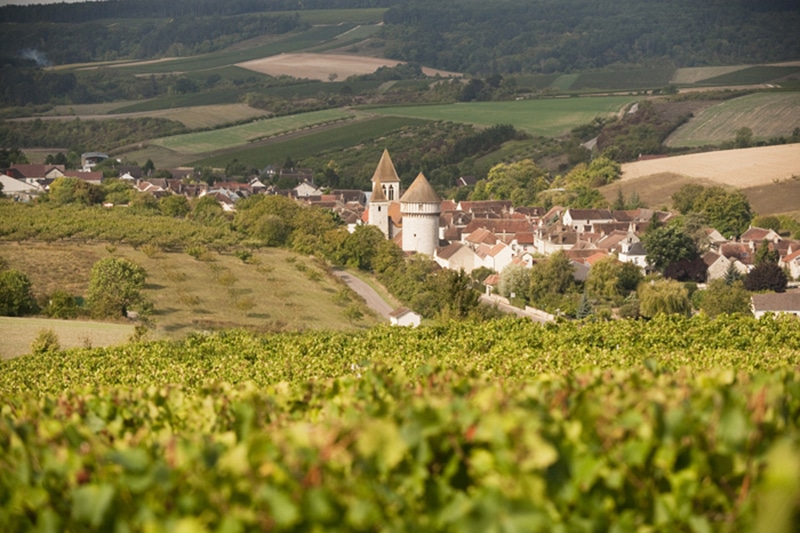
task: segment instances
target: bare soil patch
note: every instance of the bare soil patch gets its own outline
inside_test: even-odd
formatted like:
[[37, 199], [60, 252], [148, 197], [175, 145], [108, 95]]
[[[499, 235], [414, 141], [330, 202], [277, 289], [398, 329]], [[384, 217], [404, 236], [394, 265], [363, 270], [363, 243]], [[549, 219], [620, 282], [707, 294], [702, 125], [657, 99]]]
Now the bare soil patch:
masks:
[[[315, 79], [324, 81], [343, 80], [350, 76], [374, 73], [379, 67], [393, 67], [402, 63], [401, 61], [365, 56], [334, 54], [320, 54], [298, 53], [296, 54], [283, 54], [245, 62], [235, 65], [249, 70], [274, 76], [288, 75], [297, 78]], [[422, 68], [425, 74], [431, 76], [438, 74], [442, 76], [459, 76], [455, 73], [426, 68]]]
[[782, 145], [701, 153], [634, 162], [622, 165], [622, 182], [636, 181], [653, 175], [669, 173], [688, 177], [708, 180], [717, 184], [741, 188], [756, 187], [788, 179], [795, 175], [800, 175], [800, 144]]

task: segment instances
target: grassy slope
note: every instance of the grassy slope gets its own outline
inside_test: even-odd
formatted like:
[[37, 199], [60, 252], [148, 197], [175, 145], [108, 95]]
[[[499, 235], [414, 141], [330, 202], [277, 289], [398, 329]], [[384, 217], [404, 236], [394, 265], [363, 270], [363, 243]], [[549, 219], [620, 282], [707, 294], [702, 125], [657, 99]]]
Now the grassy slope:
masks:
[[795, 128], [800, 127], [800, 92], [767, 92], [757, 93], [726, 101], [702, 111], [694, 118], [674, 132], [666, 141], [667, 146], [701, 146], [709, 144], [718, 144], [725, 141], [732, 141], [736, 136], [736, 131], [744, 126], [751, 129], [756, 139], [763, 139], [783, 135], [790, 135]]
[[467, 123], [488, 127], [497, 124], [510, 124], [531, 134], [547, 136], [558, 136], [566, 133], [576, 126], [590, 122], [597, 116], [611, 117], [627, 104], [635, 100], [635, 97], [597, 97], [546, 99], [508, 102], [484, 102], [443, 105], [386, 107], [372, 109], [373, 113], [388, 115]]
[[264, 143], [255, 143], [237, 150], [191, 162], [195, 166], [223, 167], [233, 158], [258, 168], [284, 160], [288, 157], [298, 160], [327, 152], [338, 151], [355, 147], [369, 140], [378, 138], [409, 125], [424, 122], [418, 119], [395, 117], [379, 117], [336, 126], [297, 137], [287, 136], [286, 140]]
[[174, 151], [187, 154], [199, 154], [246, 144], [254, 140], [276, 135], [324, 123], [351, 118], [354, 114], [341, 109], [331, 109], [320, 111], [261, 120], [245, 124], [217, 130], [185, 134], [154, 140], [152, 144]]
[[[155, 304], [156, 337], [176, 338], [198, 329], [240, 326], [271, 329], [350, 329], [354, 328], [343, 315], [344, 305], [334, 300], [342, 286], [334, 279], [329, 277], [307, 258], [279, 249], [267, 249], [255, 253], [256, 263], [246, 264], [232, 255], [212, 254], [212, 261], [198, 261], [183, 253], [159, 253], [152, 257], [126, 246], [119, 246], [113, 250], [115, 256], [127, 258], [144, 267], [149, 274], [145, 293]], [[51, 244], [27, 242], [22, 244], [0, 243], [0, 256], [7, 260], [12, 268], [20, 269], [31, 278], [35, 294], [39, 297], [61, 287], [75, 295], [85, 295], [92, 263], [110, 255], [106, 245]], [[376, 323], [376, 319], [364, 309], [365, 317], [355, 326], [367, 326]], [[255, 305], [247, 311], [236, 305], [249, 301]]]

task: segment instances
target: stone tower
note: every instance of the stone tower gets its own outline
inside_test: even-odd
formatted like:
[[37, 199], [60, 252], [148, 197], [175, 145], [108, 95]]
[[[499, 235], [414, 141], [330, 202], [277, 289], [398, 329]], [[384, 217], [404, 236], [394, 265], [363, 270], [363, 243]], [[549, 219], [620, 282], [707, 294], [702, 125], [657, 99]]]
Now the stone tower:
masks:
[[373, 188], [376, 181], [380, 183], [386, 200], [390, 202], [397, 201], [400, 197], [400, 180], [387, 150], [385, 149], [380, 160], [378, 165], [372, 178]]
[[438, 245], [439, 219], [441, 208], [441, 200], [433, 189], [424, 175], [421, 172], [400, 200], [400, 209], [402, 216], [402, 251], [423, 253], [432, 257]]
[[391, 225], [389, 215], [389, 202], [384, 193], [382, 182], [376, 176], [373, 180], [373, 185], [372, 194], [369, 201], [368, 212], [368, 216], [369, 224], [378, 227], [387, 239], [391, 239], [393, 237], [391, 230]]

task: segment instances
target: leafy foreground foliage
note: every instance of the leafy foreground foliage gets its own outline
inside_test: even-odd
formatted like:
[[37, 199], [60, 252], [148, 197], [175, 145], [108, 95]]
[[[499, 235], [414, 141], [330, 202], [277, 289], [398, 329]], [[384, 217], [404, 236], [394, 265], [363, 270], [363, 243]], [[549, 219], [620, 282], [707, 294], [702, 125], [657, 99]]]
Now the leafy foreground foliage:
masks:
[[800, 329], [796, 320], [765, 318], [658, 318], [648, 322], [585, 323], [542, 326], [515, 320], [463, 323], [412, 330], [385, 327], [358, 334], [322, 333], [261, 336], [240, 332], [193, 336], [180, 343], [160, 342], [21, 358], [3, 363], [0, 379], [0, 529], [203, 531], [279, 530], [628, 531], [695, 531], [790, 530], [798, 505], [798, 420], [800, 416]]

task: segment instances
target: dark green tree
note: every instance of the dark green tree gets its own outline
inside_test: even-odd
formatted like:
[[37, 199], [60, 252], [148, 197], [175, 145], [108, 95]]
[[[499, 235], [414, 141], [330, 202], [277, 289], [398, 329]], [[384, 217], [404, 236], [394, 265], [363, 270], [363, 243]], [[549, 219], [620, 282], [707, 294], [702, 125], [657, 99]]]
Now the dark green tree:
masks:
[[161, 198], [158, 202], [159, 208], [162, 213], [167, 216], [179, 218], [185, 217], [191, 210], [188, 199], [182, 195], [169, 195]]
[[642, 241], [646, 251], [646, 260], [651, 267], [662, 272], [668, 266], [682, 260], [693, 261], [699, 257], [699, 252], [693, 240], [680, 225], [673, 223], [646, 233], [643, 237]]
[[38, 309], [35, 299], [32, 292], [32, 285], [30, 280], [27, 275], [15, 269], [9, 269], [0, 272], [0, 316], [23, 316], [35, 313]]
[[779, 252], [771, 247], [768, 240], [764, 239], [758, 247], [754, 256], [754, 265], [758, 266], [764, 262], [768, 262], [778, 264], [780, 259]]
[[788, 278], [784, 270], [775, 263], [764, 261], [748, 273], [744, 281], [745, 288], [750, 291], [772, 291], [780, 293], [785, 292], [788, 282]]

